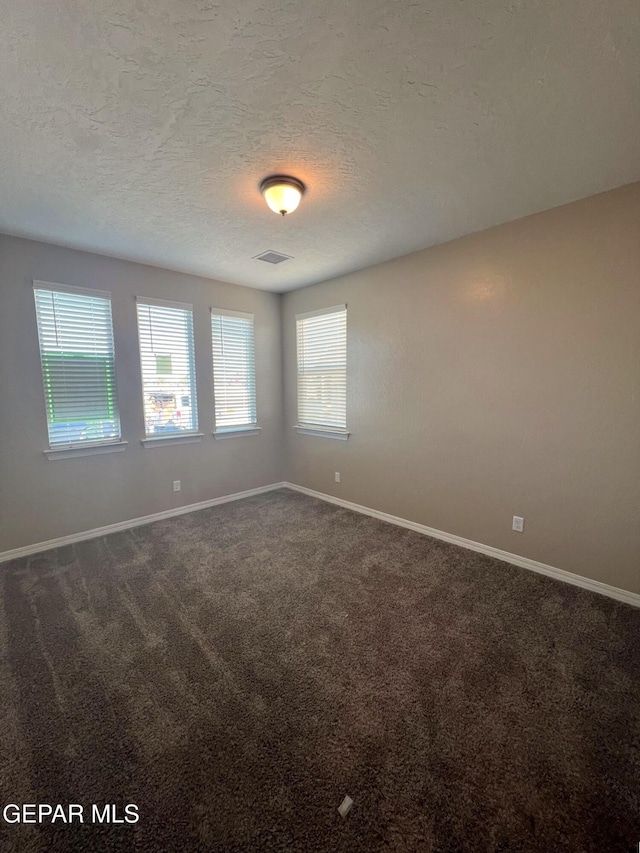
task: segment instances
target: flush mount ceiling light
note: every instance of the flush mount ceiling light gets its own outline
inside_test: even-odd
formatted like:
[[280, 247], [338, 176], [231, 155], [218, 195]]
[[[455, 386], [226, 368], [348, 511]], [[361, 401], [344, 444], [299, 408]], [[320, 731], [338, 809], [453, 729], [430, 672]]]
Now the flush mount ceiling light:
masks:
[[292, 177], [278, 175], [265, 178], [260, 185], [260, 189], [270, 209], [283, 216], [296, 210], [305, 189], [304, 183]]

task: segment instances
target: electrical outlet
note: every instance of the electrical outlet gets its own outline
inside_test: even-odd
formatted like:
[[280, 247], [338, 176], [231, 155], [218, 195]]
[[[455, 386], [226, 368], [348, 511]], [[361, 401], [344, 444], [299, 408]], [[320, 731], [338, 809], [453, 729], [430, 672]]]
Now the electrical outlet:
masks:
[[340, 483], [341, 481], [341, 477], [340, 472], [335, 472], [335, 481], [336, 483]]
[[514, 531], [523, 533], [524, 529], [524, 517], [513, 516], [512, 529]]
[[173, 492], [177, 492], [181, 491], [181, 482], [180, 480], [176, 480], [174, 481], [173, 482]]

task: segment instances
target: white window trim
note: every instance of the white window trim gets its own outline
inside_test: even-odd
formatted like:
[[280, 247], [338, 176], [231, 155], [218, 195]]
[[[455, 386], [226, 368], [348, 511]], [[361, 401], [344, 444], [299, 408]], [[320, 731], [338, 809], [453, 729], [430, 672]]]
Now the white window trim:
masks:
[[[128, 443], [120, 438], [116, 441], [107, 440], [90, 444], [60, 446], [47, 448], [42, 452], [51, 460], [57, 460], [76, 457], [97, 455], [123, 451]], [[106, 299], [112, 304], [112, 293], [109, 291], [83, 287], [42, 280], [32, 279], [32, 288], [34, 292], [39, 289], [96, 297]], [[115, 338], [112, 319], [111, 331], [112, 337]], [[120, 414], [118, 400], [118, 418], [121, 430]], [[115, 339], [114, 341], [114, 359], [115, 357]]]
[[[346, 441], [351, 433], [346, 428], [341, 428], [329, 426], [324, 426], [320, 424], [310, 424], [300, 423], [294, 425], [294, 429], [300, 434]], [[294, 315], [296, 324], [299, 320], [303, 320], [314, 317], [330, 315], [336, 313], [346, 312], [348, 305], [345, 303]], [[296, 336], [296, 345], [297, 343], [297, 334]]]
[[324, 428], [320, 426], [307, 426], [298, 424], [293, 427], [300, 434], [347, 441], [351, 433], [346, 430], [342, 430], [335, 428]]
[[[258, 424], [257, 418], [255, 423], [219, 428], [214, 425], [213, 436], [217, 440], [243, 436], [258, 435], [262, 429]], [[257, 387], [257, 380], [255, 358], [255, 315], [250, 312], [246, 312], [230, 309], [210, 307], [210, 324], [214, 316], [223, 316], [236, 317], [251, 320], [253, 324], [254, 340], [254, 371], [255, 383]], [[215, 425], [215, 386], [214, 388], [214, 423]], [[257, 413], [257, 388], [256, 390], [255, 408]], [[213, 368], [215, 372], [215, 366]]]
[[256, 319], [253, 313], [221, 308], [211, 307], [210, 311], [212, 315], [235, 317], [252, 320]]
[[33, 282], [33, 289], [52, 289], [56, 291], [82, 295], [98, 297], [111, 300], [112, 296], [112, 292], [90, 288], [81, 287], [34, 279]]
[[308, 319], [313, 317], [327, 315], [344, 312], [347, 308], [347, 304], [341, 304], [325, 308], [317, 309], [312, 311], [294, 315], [296, 320], [301, 320]]
[[124, 451], [129, 442], [120, 440], [116, 442], [96, 444], [87, 446], [70, 446], [61, 448], [47, 449], [43, 451], [48, 458], [55, 461], [67, 458], [98, 455]]
[[187, 303], [183, 303], [159, 298], [140, 296], [135, 296], [136, 303], [179, 309], [182, 310], [188, 310], [193, 312], [193, 304]]
[[201, 441], [204, 434], [195, 432], [182, 432], [184, 433], [174, 435], [170, 434], [153, 437], [147, 437], [141, 440], [141, 444], [147, 449], [180, 444], [196, 443]]
[[[136, 294], [135, 299], [136, 303], [187, 310], [191, 312], [192, 316], [193, 346], [193, 396], [196, 402], [195, 414], [196, 428], [192, 431], [182, 431], [178, 434], [169, 434], [161, 436], [145, 436], [140, 443], [146, 448], [159, 446], [158, 441], [166, 444], [189, 443], [186, 439], [193, 439], [192, 443], [199, 442], [205, 433], [199, 432], [199, 408], [197, 390], [197, 375], [195, 349], [195, 314], [193, 304], [176, 302], [159, 298], [138, 296]], [[140, 362], [140, 375], [142, 390], [142, 396], [143, 416], [145, 411], [144, 406], [145, 401], [143, 368], [142, 363], [142, 350], [140, 344], [140, 335], [139, 320], [136, 315], [136, 325], [138, 340], [138, 350]]]
[[237, 426], [219, 429], [214, 431], [212, 434], [216, 440], [248, 436], [259, 435], [262, 429], [260, 426], [248, 425], [246, 426]]

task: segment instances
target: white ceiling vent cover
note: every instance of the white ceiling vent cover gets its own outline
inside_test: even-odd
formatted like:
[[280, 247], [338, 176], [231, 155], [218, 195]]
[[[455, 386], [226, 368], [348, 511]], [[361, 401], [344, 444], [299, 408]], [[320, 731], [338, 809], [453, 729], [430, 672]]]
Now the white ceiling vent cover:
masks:
[[276, 265], [280, 263], [290, 259], [291, 257], [272, 250], [268, 250], [256, 256], [255, 255], [255, 259], [263, 261], [272, 264]]

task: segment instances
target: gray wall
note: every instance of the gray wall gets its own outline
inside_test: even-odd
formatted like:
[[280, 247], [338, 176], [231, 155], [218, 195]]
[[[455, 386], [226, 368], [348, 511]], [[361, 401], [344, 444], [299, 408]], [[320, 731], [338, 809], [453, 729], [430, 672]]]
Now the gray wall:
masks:
[[[632, 591], [640, 594], [640, 183], [626, 187], [286, 295], [283, 307], [287, 457], [290, 481]], [[299, 434], [291, 428], [296, 421], [295, 314], [345, 302], [348, 306], [348, 369], [347, 424], [352, 433], [347, 443]], [[525, 534], [511, 532], [512, 515], [525, 516]], [[342, 473], [342, 484], [334, 483], [334, 471]]]
[[[283, 480], [280, 309], [278, 295], [21, 239], [0, 236], [0, 551], [6, 550]], [[111, 291], [119, 398], [123, 439], [129, 442], [125, 452], [50, 461], [42, 452], [48, 445], [45, 406], [31, 280], [36, 279]], [[140, 442], [144, 432], [135, 304], [135, 295], [150, 296], [193, 304], [200, 432], [205, 433], [200, 443], [144, 449]], [[214, 441], [210, 319], [210, 306], [248, 311], [255, 314], [258, 419], [262, 429], [261, 435]], [[173, 494], [171, 481], [181, 479], [182, 491]]]

